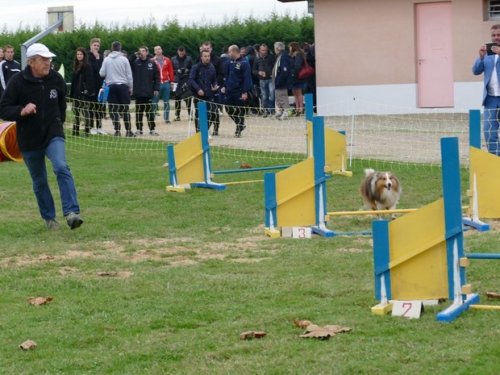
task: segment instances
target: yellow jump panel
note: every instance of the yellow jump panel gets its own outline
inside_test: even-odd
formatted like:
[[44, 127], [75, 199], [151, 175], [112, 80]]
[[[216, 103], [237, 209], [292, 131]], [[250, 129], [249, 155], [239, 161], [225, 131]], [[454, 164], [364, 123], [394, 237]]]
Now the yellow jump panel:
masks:
[[309, 158], [276, 174], [277, 220], [280, 227], [306, 226], [315, 225], [315, 205], [310, 203], [315, 201], [314, 170], [314, 159]]
[[391, 277], [392, 299], [397, 300], [419, 300], [448, 298], [447, 264], [444, 214], [444, 199], [440, 199], [416, 211], [407, 214], [389, 223], [389, 237]]
[[325, 128], [325, 165], [328, 171], [331, 172], [346, 171], [346, 161], [347, 157], [346, 152], [346, 136], [338, 132], [328, 128]]
[[177, 172], [177, 184], [186, 184], [203, 181], [204, 179], [203, 156], [201, 136], [201, 132], [196, 134], [174, 146], [175, 159]]
[[[470, 147], [470, 176], [471, 190], [473, 194], [477, 194], [477, 210], [479, 218], [500, 218], [500, 157], [474, 147]], [[476, 180], [477, 192], [474, 188], [474, 175]], [[471, 199], [471, 206], [474, 204], [474, 199]], [[470, 207], [474, 209], [475, 207]]]
[[[347, 152], [346, 151], [346, 136], [330, 128], [325, 128], [325, 172], [330, 173], [342, 174], [348, 176], [352, 176], [352, 172], [346, 171]], [[312, 122], [308, 120], [306, 124], [307, 132], [308, 146], [310, 151], [309, 156], [311, 156], [313, 144]]]

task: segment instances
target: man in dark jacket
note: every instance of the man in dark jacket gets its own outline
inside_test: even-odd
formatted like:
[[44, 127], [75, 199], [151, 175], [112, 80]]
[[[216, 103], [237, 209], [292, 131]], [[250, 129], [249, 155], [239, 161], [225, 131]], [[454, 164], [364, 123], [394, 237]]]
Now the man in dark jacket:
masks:
[[249, 93], [252, 89], [251, 68], [246, 59], [242, 57], [238, 46], [232, 44], [228, 50], [230, 60], [225, 67], [226, 71], [224, 76], [226, 77], [223, 89], [223, 92], [226, 96], [226, 102], [228, 114], [236, 124], [235, 135], [238, 139], [245, 128], [245, 114], [246, 110], [244, 106], [248, 100], [249, 96]]
[[3, 49], [4, 51], [4, 60], [0, 64], [0, 97], [5, 90], [9, 80], [16, 73], [20, 72], [21, 68], [20, 63], [14, 60], [14, 48], [10, 45], [5, 45]]
[[273, 69], [272, 74], [275, 90], [276, 112], [276, 119], [283, 120], [288, 117], [289, 102], [288, 97], [288, 91], [292, 85], [292, 79], [290, 58], [285, 49], [284, 43], [280, 42], [275, 42], [274, 47], [276, 56], [276, 60]]
[[180, 116], [182, 100], [185, 101], [188, 113], [190, 116], [191, 96], [191, 92], [189, 89], [188, 81], [191, 69], [193, 65], [193, 59], [186, 52], [185, 48], [181, 46], [177, 51], [177, 56], [172, 58], [172, 62], [175, 76], [174, 75], [175, 89], [175, 116], [174, 121], [180, 121]]
[[66, 161], [63, 125], [65, 120], [66, 104], [66, 84], [64, 80], [58, 73], [51, 69], [51, 61], [54, 56], [44, 44], [35, 43], [28, 48], [27, 52], [28, 66], [19, 74], [12, 77], [0, 101], [0, 118], [11, 121], [17, 121], [17, 138], [19, 147], [32, 179], [34, 192], [37, 200], [41, 216], [49, 229], [57, 229], [59, 225], [56, 220], [56, 213], [53, 198], [48, 183], [45, 156], [50, 160], [57, 180], [61, 197], [63, 213], [66, 218], [68, 226], [72, 229], [78, 228], [83, 222], [80, 212], [74, 180]]
[[138, 58], [135, 59], [132, 64], [133, 84], [133, 92], [135, 97], [136, 109], [136, 122], [137, 134], [142, 135], [143, 133], [143, 115], [146, 114], [150, 134], [155, 136], [159, 135], [155, 130], [155, 114], [152, 110], [152, 98], [158, 95], [160, 85], [159, 70], [157, 64], [149, 58], [149, 49], [145, 46], [141, 46], [138, 51]]
[[272, 73], [275, 62], [275, 56], [269, 53], [269, 48], [265, 43], [259, 46], [259, 55], [256, 59], [253, 69], [253, 75], [259, 78], [259, 83], [262, 103], [261, 104], [264, 110], [264, 117], [266, 117], [274, 112], [274, 87], [272, 79]]
[[[210, 51], [202, 51], [201, 56], [201, 62], [192, 67], [188, 83], [191, 90], [195, 96], [195, 120], [196, 132], [199, 132], [199, 121], [198, 102], [202, 100], [207, 102], [208, 127], [210, 128], [211, 124], [215, 122], [215, 114], [218, 110], [216, 106], [213, 102], [214, 98], [214, 93], [218, 91], [217, 76], [216, 69], [210, 61]], [[214, 130], [212, 135], [218, 135], [218, 130]]]
[[[93, 89], [97, 94], [103, 85], [103, 78], [99, 74], [104, 58], [102, 54], [99, 52], [101, 43], [99, 38], [92, 38], [90, 41], [90, 47], [87, 52], [88, 62], [93, 71]], [[92, 122], [95, 118], [95, 130], [92, 125], [90, 132], [92, 134], [101, 134], [106, 135], [107, 133], [102, 127], [102, 120], [104, 117], [106, 107], [105, 104], [99, 103], [96, 95], [92, 100], [90, 104], [90, 117]]]
[[224, 64], [223, 59], [216, 55], [213, 51], [213, 47], [211, 41], [204, 41], [200, 47], [200, 57], [197, 62], [197, 63], [201, 62], [201, 53], [207, 50], [210, 54], [210, 61], [215, 68], [216, 71], [218, 90], [214, 92], [214, 98], [213, 100], [216, 105], [216, 110], [213, 114], [213, 125], [214, 123], [213, 134], [218, 135], [220, 120], [219, 112], [223, 112], [222, 105], [225, 100], [220, 88], [223, 86], [225, 77], [224, 74]]

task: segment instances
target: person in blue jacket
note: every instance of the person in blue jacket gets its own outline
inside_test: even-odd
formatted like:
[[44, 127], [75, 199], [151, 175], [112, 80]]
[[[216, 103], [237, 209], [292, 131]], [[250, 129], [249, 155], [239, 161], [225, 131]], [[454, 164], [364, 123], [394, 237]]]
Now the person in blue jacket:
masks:
[[236, 45], [232, 45], [227, 49], [230, 59], [225, 66], [225, 81], [222, 90], [226, 97], [226, 109], [228, 114], [235, 123], [236, 127], [235, 136], [239, 138], [242, 132], [245, 128], [245, 104], [248, 103], [250, 93], [252, 89], [251, 67], [244, 57], [241, 56], [239, 47]]
[[491, 27], [491, 36], [492, 44], [489, 51], [486, 45], [481, 46], [479, 50], [479, 56], [474, 63], [472, 69], [473, 75], [478, 75], [483, 74], [484, 80], [483, 99], [482, 103], [484, 107], [483, 130], [488, 152], [500, 156], [499, 133], [500, 124], [499, 120], [500, 110], [500, 68], [498, 62], [500, 58], [500, 24], [496, 24]]

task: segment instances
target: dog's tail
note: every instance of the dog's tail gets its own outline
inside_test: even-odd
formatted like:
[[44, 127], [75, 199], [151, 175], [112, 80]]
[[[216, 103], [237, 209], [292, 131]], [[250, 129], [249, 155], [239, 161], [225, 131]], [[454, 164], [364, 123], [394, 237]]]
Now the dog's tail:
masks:
[[364, 170], [365, 176], [365, 177], [371, 174], [375, 173], [375, 170], [371, 168], [368, 168]]

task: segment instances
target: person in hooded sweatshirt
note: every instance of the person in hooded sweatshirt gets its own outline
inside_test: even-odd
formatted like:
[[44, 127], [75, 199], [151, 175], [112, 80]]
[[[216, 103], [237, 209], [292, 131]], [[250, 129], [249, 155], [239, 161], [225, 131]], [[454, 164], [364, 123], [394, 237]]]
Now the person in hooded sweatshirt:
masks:
[[70, 228], [74, 229], [80, 227], [83, 221], [80, 215], [80, 210], [74, 180], [66, 160], [63, 124], [66, 116], [66, 84], [62, 76], [51, 68], [51, 58], [55, 56], [44, 44], [36, 43], [28, 47], [26, 55], [28, 64], [25, 69], [11, 78], [0, 101], [0, 118], [11, 121], [16, 121], [17, 128], [17, 141], [24, 161], [29, 171], [40, 214], [48, 229], [56, 229], [60, 227], [56, 219], [56, 214], [54, 202], [48, 182], [45, 158], [49, 159], [56, 177], [61, 199], [63, 213]]
[[129, 108], [133, 87], [133, 77], [129, 61], [122, 53], [122, 47], [120, 42], [116, 41], [112, 43], [111, 52], [104, 60], [99, 73], [105, 80], [106, 84], [109, 88], [108, 100], [110, 115], [115, 131], [115, 136], [121, 136], [121, 130], [120, 117], [124, 118], [124, 124], [127, 137], [135, 137], [135, 135], [131, 130], [131, 121]]

